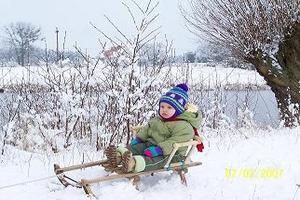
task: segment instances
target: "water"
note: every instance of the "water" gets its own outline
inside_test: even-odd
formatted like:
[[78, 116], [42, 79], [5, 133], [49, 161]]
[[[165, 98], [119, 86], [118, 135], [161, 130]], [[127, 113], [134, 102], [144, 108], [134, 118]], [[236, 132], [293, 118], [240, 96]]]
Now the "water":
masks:
[[232, 118], [235, 119], [237, 118], [237, 108], [240, 107], [244, 108], [246, 104], [249, 110], [254, 114], [253, 119], [260, 125], [269, 125], [273, 127], [277, 127], [280, 121], [278, 107], [277, 109], [277, 104], [276, 99], [273, 92], [269, 90], [259, 90], [257, 91], [226, 91], [227, 98], [228, 102], [225, 108], [225, 113]]
[[237, 91], [229, 90], [231, 91], [224, 90], [219, 92], [213, 91], [208, 91], [199, 93], [197, 98], [195, 97], [197, 103], [205, 114], [208, 110], [212, 109], [216, 97], [223, 107], [225, 115], [229, 117], [232, 121], [236, 121], [238, 114], [238, 110], [248, 108], [254, 116], [253, 117], [253, 121], [260, 126], [269, 126], [276, 127], [280, 124], [279, 114], [275, 97], [272, 91], [268, 90], [252, 90], [248, 91], [242, 90]]

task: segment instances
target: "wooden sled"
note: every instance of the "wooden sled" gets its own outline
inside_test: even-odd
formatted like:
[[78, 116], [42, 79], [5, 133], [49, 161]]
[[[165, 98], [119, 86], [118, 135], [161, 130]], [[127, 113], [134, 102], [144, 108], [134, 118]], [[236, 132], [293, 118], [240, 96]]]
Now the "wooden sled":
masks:
[[[137, 186], [138, 181], [140, 180], [140, 176], [147, 175], [170, 170], [178, 172], [181, 180], [182, 184], [187, 185], [187, 181], [185, 176], [185, 172], [187, 168], [203, 164], [200, 162], [191, 162], [190, 158], [192, 150], [198, 143], [196, 140], [182, 143], [175, 143], [172, 151], [170, 155], [164, 168], [148, 171], [144, 171], [136, 173], [122, 173], [120, 169], [121, 168], [111, 169], [108, 168], [108, 160], [103, 160], [97, 161], [76, 165], [61, 168], [58, 164], [54, 164], [54, 171], [57, 176], [58, 180], [66, 187], [71, 186], [79, 188], [83, 188], [86, 194], [95, 196], [92, 191], [90, 187], [92, 184], [124, 178], [133, 179], [133, 184]], [[113, 174], [108, 176], [93, 178], [95, 179], [82, 179], [79, 181], [73, 179], [65, 174], [64, 172], [92, 167], [94, 166], [102, 166], [106, 170], [111, 172], [115, 172], [118, 174]], [[175, 163], [171, 163], [171, 161], [177, 151], [181, 147], [188, 147], [185, 154], [185, 158], [183, 161]]]

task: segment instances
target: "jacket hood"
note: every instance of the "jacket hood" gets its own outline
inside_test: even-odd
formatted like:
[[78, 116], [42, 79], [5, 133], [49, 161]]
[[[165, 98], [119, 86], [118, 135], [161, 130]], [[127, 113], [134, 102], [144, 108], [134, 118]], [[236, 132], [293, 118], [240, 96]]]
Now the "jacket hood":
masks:
[[201, 114], [198, 110], [198, 112], [192, 112], [184, 111], [181, 115], [177, 116], [177, 120], [178, 119], [184, 120], [190, 123], [193, 127], [198, 129], [200, 126], [200, 125], [202, 118]]

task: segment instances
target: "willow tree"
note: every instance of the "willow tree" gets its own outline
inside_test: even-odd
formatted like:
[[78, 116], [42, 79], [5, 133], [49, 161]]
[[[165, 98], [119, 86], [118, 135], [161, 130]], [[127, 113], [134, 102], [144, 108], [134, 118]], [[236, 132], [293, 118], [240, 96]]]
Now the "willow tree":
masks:
[[258, 73], [263, 76], [266, 82], [274, 93], [277, 101], [280, 114], [285, 126], [291, 126], [300, 123], [300, 89], [300, 0], [190, 0], [188, 6], [182, 9], [183, 15], [187, 21], [189, 29], [203, 39], [229, 49], [235, 56], [254, 65]]

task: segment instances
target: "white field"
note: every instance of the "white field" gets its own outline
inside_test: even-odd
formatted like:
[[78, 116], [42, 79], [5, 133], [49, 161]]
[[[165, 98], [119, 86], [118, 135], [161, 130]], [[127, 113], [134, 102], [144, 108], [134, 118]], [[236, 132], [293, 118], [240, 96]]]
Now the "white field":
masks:
[[[142, 177], [139, 191], [126, 179], [96, 184], [92, 188], [98, 199], [110, 200], [135, 199], [139, 200], [168, 199], [180, 200], [185, 199], [196, 200], [201, 199], [214, 200], [230, 200], [234, 199], [243, 200], [270, 200], [295, 200], [300, 199], [300, 192], [295, 184], [300, 184], [300, 128], [293, 129], [279, 129], [266, 131], [252, 130], [241, 130], [243, 135], [226, 130], [218, 133], [215, 137], [209, 135], [215, 134], [209, 131], [205, 132], [205, 151], [201, 153], [194, 152], [192, 160], [204, 162], [202, 166], [190, 168], [187, 175], [188, 187], [182, 186], [177, 175], [166, 172], [150, 176]], [[24, 152], [14, 149], [8, 149], [0, 164], [0, 199], [19, 200], [29, 199], [34, 200], [80, 200], [89, 199], [82, 189], [69, 187], [64, 188], [53, 175], [53, 163], [59, 163], [64, 166], [81, 163], [84, 152], [85, 161], [99, 160], [102, 155], [82, 146], [77, 146], [69, 151], [55, 155], [50, 153], [46, 155]], [[94, 178], [108, 174], [101, 168], [97, 167], [71, 173], [72, 177], [78, 178]], [[48, 178], [43, 180], [40, 178]]]
[[[213, 88], [217, 85], [235, 85], [233, 84], [245, 85], [249, 84], [261, 86], [265, 85], [265, 81], [256, 71], [239, 69], [237, 68], [225, 68], [221, 65], [217, 65], [216, 67], [211, 67], [206, 64], [192, 64], [188, 67], [185, 65], [172, 67], [170, 73], [168, 77], [176, 83], [188, 81], [188, 83], [192, 85], [197, 84], [201, 84], [206, 87]], [[26, 67], [22, 67], [4, 67], [0, 68], [0, 87], [9, 84], [25, 82], [29, 82], [35, 84], [45, 84], [44, 77], [48, 75], [46, 67], [38, 67], [34, 66]], [[70, 67], [62, 67], [52, 66], [48, 69], [51, 69], [51, 76], [57, 76], [61, 75], [67, 78], [72, 74], [79, 74], [78, 70]], [[101, 66], [96, 68], [95, 74], [92, 78], [91, 83], [99, 81], [104, 75]], [[160, 77], [164, 77], [164, 76], [170, 69], [168, 66], [161, 71]]]

